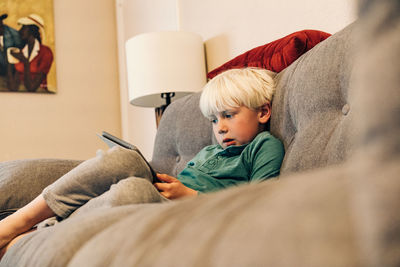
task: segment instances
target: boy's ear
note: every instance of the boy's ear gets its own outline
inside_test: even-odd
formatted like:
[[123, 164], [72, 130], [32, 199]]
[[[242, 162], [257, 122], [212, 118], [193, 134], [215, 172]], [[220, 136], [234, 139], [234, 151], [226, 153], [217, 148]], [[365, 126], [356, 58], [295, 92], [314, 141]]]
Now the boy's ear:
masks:
[[271, 114], [271, 107], [270, 103], [266, 103], [260, 107], [259, 114], [259, 122], [262, 124], [264, 124], [268, 122], [270, 118]]

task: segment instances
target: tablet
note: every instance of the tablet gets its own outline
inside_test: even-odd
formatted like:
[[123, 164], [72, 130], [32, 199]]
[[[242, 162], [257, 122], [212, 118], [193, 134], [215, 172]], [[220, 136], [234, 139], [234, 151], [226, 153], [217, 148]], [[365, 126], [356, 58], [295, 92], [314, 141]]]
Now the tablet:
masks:
[[148, 162], [137, 147], [113, 135], [107, 132], [103, 131], [101, 135], [97, 134], [110, 148], [115, 146], [117, 145], [127, 149], [129, 149], [137, 151], [138, 153], [143, 159], [146, 163], [148, 167], [149, 167], [153, 177], [153, 182], [160, 182], [157, 177], [156, 173]]

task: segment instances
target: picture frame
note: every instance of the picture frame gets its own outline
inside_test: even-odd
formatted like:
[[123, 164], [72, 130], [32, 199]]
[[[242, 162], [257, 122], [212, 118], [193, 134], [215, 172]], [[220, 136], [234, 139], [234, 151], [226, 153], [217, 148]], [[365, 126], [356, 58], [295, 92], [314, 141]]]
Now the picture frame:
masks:
[[53, 0], [2, 0], [0, 6], [0, 92], [15, 92], [48, 93], [52, 94], [57, 92], [56, 79], [55, 49], [54, 26], [54, 15]]

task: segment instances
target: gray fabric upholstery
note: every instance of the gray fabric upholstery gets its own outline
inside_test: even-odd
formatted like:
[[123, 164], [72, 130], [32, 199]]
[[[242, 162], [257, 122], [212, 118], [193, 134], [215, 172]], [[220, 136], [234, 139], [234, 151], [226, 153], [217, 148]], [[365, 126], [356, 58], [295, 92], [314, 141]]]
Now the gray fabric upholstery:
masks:
[[38, 159], [33, 159], [31, 160], [20, 160], [0, 163], [0, 210], [19, 208], [23, 206], [29, 202], [42, 192], [43, 188], [50, 184], [67, 172], [78, 165], [82, 161], [72, 160]]
[[[279, 85], [282, 91], [273, 110], [275, 118], [279, 118], [277, 106], [281, 102], [289, 106], [281, 107], [284, 117], [274, 122], [274, 132], [283, 139], [288, 149], [282, 179], [238, 187], [192, 199], [161, 204], [133, 205], [99, 209], [79, 214], [54, 226], [28, 235], [15, 244], [0, 262], [1, 266], [237, 266], [400, 266], [400, 182], [400, 90], [400, 2], [396, 0], [364, 1], [362, 19], [313, 49], [281, 74]], [[176, 158], [182, 149], [177, 149], [175, 142], [168, 142], [160, 152], [172, 151], [172, 156], [166, 163], [172, 165], [164, 172], [173, 172], [179, 169]], [[179, 129], [173, 125], [175, 113], [169, 112], [162, 129]], [[345, 40], [354, 38], [359, 56], [346, 55], [353, 44]], [[351, 109], [347, 116], [339, 115], [345, 102]], [[323, 88], [325, 83], [336, 84], [332, 91]], [[301, 89], [294, 88], [290, 76], [297, 80]], [[316, 75], [304, 75], [303, 65]], [[307, 131], [316, 141], [309, 140], [301, 131]], [[308, 56], [316, 61], [316, 65], [310, 67]], [[333, 58], [330, 65], [318, 59], [327, 59]], [[324, 116], [313, 114], [314, 109], [323, 112]], [[319, 67], [326, 70], [326, 75], [320, 74]], [[311, 88], [303, 88], [301, 84], [308, 84]], [[180, 115], [184, 112], [175, 105]], [[157, 142], [163, 143], [159, 134]], [[299, 147], [305, 145], [303, 154]], [[341, 69], [348, 70], [346, 75]], [[287, 89], [282, 83], [288, 83]]]
[[[110, 209], [103, 208], [96, 209], [88, 214], [81, 213], [51, 227], [43, 228], [25, 237], [8, 251], [0, 262], [0, 267], [23, 266], [31, 267], [36, 266], [66, 266], [73, 256], [80, 249], [83, 244], [105, 229], [111, 224], [129, 215], [132, 211], [125, 208], [130, 206], [123, 206]], [[99, 266], [107, 266], [107, 264], [102, 264]], [[111, 244], [111, 239], [106, 242]]]
[[280, 173], [300, 171], [340, 163], [349, 157], [354, 148], [351, 141], [359, 130], [353, 126], [355, 119], [352, 111], [354, 99], [349, 96], [349, 85], [351, 79], [354, 55], [354, 38], [353, 34], [355, 25], [351, 25], [319, 44], [292, 64], [278, 75], [278, 84], [272, 107], [271, 126], [271, 133], [281, 139], [284, 143], [286, 154]]

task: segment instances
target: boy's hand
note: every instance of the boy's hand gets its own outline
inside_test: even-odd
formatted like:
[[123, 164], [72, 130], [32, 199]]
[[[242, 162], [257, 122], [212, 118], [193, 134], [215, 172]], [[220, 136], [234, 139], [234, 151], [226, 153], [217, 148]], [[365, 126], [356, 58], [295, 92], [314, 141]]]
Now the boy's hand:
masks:
[[160, 180], [164, 182], [165, 183], [154, 183], [154, 185], [163, 196], [169, 199], [175, 199], [180, 198], [186, 196], [196, 196], [198, 193], [194, 190], [183, 185], [177, 178], [170, 176], [166, 174], [157, 174], [157, 178]]

